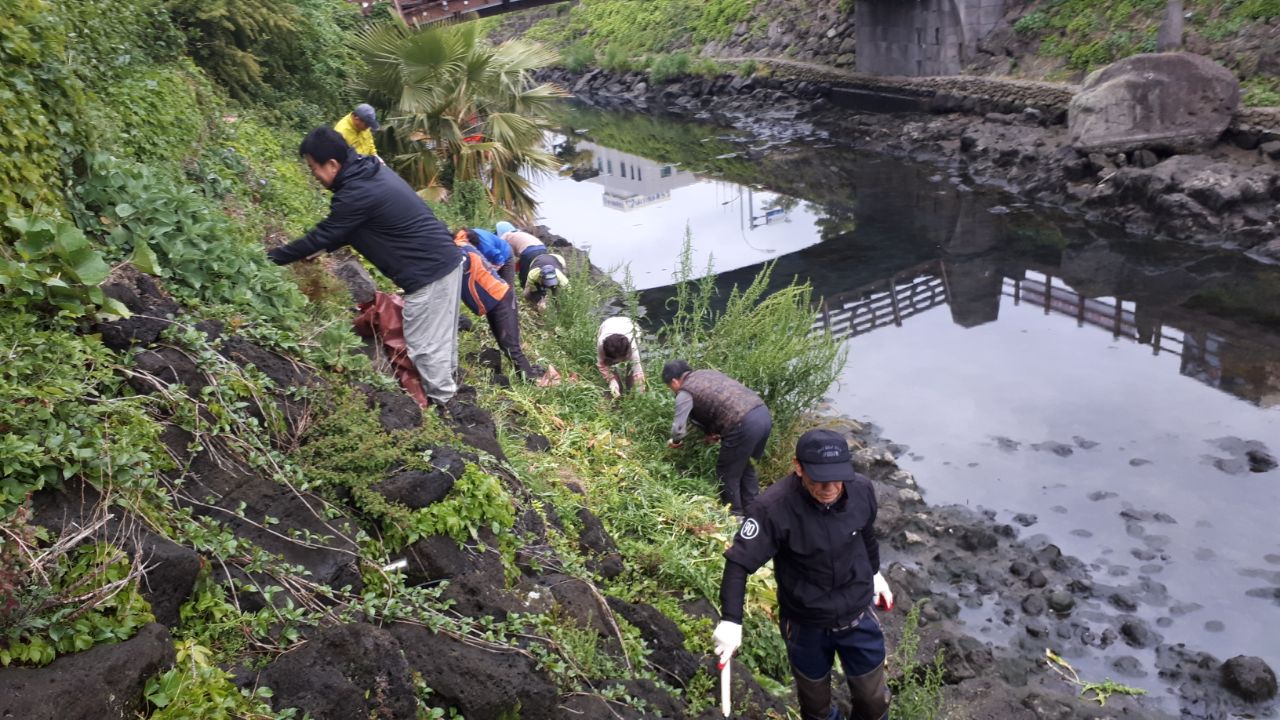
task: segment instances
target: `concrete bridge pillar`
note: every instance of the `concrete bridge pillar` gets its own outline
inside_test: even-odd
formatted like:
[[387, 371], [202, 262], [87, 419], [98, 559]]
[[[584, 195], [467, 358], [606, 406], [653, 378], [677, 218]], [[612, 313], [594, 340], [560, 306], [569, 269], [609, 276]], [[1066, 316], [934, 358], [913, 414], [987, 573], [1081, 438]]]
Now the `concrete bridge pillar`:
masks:
[[974, 55], [978, 44], [1003, 18], [1007, 0], [855, 0], [855, 21], [857, 68], [859, 72], [876, 75], [929, 76], [958, 74], [965, 63]]

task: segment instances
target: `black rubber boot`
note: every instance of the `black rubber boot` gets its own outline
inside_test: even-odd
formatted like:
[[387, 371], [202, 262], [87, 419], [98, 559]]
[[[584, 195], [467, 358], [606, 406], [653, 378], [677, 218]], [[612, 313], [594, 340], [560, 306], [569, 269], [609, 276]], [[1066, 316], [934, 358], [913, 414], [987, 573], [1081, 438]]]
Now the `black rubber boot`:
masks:
[[884, 663], [875, 669], [860, 676], [848, 676], [847, 680], [851, 695], [852, 713], [852, 720], [887, 720], [892, 696], [887, 684]]
[[801, 720], [843, 720], [837, 710], [832, 704], [831, 676], [829, 672], [820, 679], [812, 679], [805, 676], [793, 667], [792, 671], [796, 684]]

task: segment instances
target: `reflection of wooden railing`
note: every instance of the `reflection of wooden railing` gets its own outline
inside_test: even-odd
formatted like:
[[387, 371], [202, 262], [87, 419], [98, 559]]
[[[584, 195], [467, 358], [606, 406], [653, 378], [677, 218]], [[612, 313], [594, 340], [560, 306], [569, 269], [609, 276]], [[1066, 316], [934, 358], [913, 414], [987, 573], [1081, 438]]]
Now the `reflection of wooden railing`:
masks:
[[1124, 303], [1116, 299], [1086, 298], [1066, 285], [1054, 285], [1054, 275], [1044, 275], [1042, 280], [1030, 276], [1022, 278], [1004, 278], [1002, 295], [1012, 298], [1015, 305], [1026, 303], [1043, 308], [1046, 315], [1055, 312], [1075, 318], [1078, 326], [1092, 325], [1110, 332], [1115, 339], [1126, 338], [1142, 344], [1150, 344], [1155, 355], [1166, 352], [1181, 356], [1184, 349], [1184, 338], [1168, 335], [1169, 330], [1180, 332], [1173, 328], [1167, 328], [1160, 322], [1152, 322], [1149, 336], [1142, 332], [1137, 324], [1135, 310], [1126, 308]]
[[886, 281], [824, 299], [821, 303], [813, 326], [815, 330], [825, 329], [837, 337], [853, 337], [887, 325], [901, 326], [904, 320], [932, 308], [949, 302], [944, 275], [932, 272], [936, 263], [928, 263], [893, 277]]

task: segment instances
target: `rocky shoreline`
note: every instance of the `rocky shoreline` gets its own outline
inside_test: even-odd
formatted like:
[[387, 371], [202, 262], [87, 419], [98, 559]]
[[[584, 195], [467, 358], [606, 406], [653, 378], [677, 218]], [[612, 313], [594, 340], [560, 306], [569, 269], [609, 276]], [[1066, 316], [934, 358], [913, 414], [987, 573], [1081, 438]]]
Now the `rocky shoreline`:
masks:
[[1065, 120], [1074, 86], [977, 78], [885, 79], [861, 78], [795, 63], [777, 65], [772, 77], [723, 76], [686, 78], [652, 85], [644, 73], [617, 74], [597, 69], [579, 75], [556, 69], [544, 77], [571, 90], [579, 101], [602, 108], [664, 113], [730, 124], [771, 142], [818, 138], [850, 147], [936, 164], [963, 187], [985, 186], [1003, 189], [1040, 204], [1060, 208], [1138, 236], [1240, 250], [1263, 262], [1280, 263], [1280, 109], [1241, 110], [1216, 144], [1201, 152], [1174, 155], [1163, 148], [1084, 153], [1074, 150]]

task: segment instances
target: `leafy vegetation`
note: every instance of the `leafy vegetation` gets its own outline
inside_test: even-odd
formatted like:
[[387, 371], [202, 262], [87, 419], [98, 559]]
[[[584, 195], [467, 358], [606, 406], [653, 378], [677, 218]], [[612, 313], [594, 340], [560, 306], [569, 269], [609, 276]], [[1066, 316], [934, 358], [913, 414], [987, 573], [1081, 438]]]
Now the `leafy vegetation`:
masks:
[[1264, 107], [1280, 107], [1280, 77], [1255, 76], [1247, 79], [1242, 84], [1242, 103], [1247, 106]]
[[595, 49], [615, 48], [628, 54], [663, 53], [675, 48], [684, 48], [695, 51], [710, 40], [727, 40], [739, 23], [751, 19], [757, 0], [584, 0], [573, 7], [567, 14], [538, 23], [525, 36], [563, 48], [574, 42], [583, 42]]
[[22, 577], [16, 582], [10, 581], [7, 589], [10, 593], [0, 621], [0, 665], [7, 666], [14, 662], [36, 666], [48, 664], [59, 654], [85, 650], [98, 643], [126, 639], [142, 626], [154, 620], [148, 604], [139, 592], [137, 584], [141, 566], [129, 561], [122, 550], [105, 543], [79, 543], [84, 533], [61, 538], [49, 548], [42, 548], [18, 534], [7, 532], [6, 545], [11, 543], [25, 556], [18, 572]]
[[890, 684], [894, 697], [890, 715], [893, 720], [934, 720], [941, 716], [944, 705], [943, 699], [944, 655], [940, 651], [929, 664], [922, 664], [918, 658], [920, 637], [918, 633], [920, 606], [917, 602], [908, 613], [901, 630], [901, 636], [893, 651], [893, 657], [889, 664], [894, 669], [895, 675]]
[[555, 160], [542, 149], [543, 134], [550, 126], [547, 113], [566, 93], [552, 84], [534, 84], [530, 73], [555, 61], [556, 54], [537, 45], [514, 40], [495, 47], [487, 43], [474, 23], [414, 29], [394, 20], [368, 27], [356, 35], [352, 45], [370, 61], [357, 80], [372, 102], [388, 109], [395, 122], [394, 134], [384, 134], [384, 153], [413, 186], [429, 191], [461, 181], [484, 179], [494, 203], [516, 217], [531, 217], [534, 206], [527, 174], [555, 170]]
[[[1069, 71], [1084, 73], [1132, 54], [1155, 51], [1158, 28], [1163, 18], [1166, 4], [1165, 0], [1120, 0], [1116, 2], [1098, 3], [1088, 0], [1042, 0], [1015, 22], [1013, 29], [1019, 36], [1039, 41], [1038, 54], [1061, 60]], [[1199, 34], [1211, 42], [1220, 43], [1235, 36], [1252, 23], [1265, 22], [1280, 16], [1280, 2], [1271, 0], [1186, 0], [1185, 5], [1189, 19], [1186, 31]], [[1250, 80], [1254, 73], [1242, 57], [1235, 59], [1226, 48], [1220, 53], [1215, 49], [1215, 57], [1220, 55], [1225, 62], [1240, 64], [1235, 68], [1243, 79]], [[1270, 98], [1254, 96], [1246, 97], [1246, 104], [1261, 104]]]
[[347, 103], [344, 86], [359, 63], [344, 35], [359, 24], [359, 8], [343, 0], [164, 0], [163, 5], [185, 37], [193, 60], [237, 99], [257, 101], [275, 105], [283, 117], [291, 117], [304, 125], [317, 122], [321, 118], [340, 117]]

